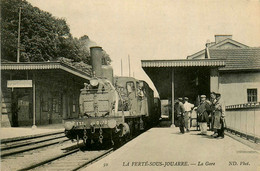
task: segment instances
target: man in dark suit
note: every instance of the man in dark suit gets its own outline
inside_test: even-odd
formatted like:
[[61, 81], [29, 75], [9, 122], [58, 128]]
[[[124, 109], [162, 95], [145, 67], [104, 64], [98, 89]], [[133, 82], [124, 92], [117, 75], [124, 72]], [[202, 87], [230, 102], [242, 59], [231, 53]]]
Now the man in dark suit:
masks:
[[198, 116], [198, 120], [201, 132], [201, 133], [198, 134], [203, 135], [207, 135], [207, 124], [209, 121], [209, 119], [208, 114], [209, 114], [211, 110], [210, 105], [206, 100], [206, 96], [205, 95], [201, 95], [201, 100], [199, 105], [197, 109]]
[[174, 108], [176, 111], [178, 123], [180, 130], [180, 131], [183, 135], [185, 131], [184, 130], [184, 124], [185, 126], [184, 120], [184, 116], [185, 110], [184, 106], [182, 102], [182, 98], [177, 98], [179, 99], [175, 101], [175, 106]]

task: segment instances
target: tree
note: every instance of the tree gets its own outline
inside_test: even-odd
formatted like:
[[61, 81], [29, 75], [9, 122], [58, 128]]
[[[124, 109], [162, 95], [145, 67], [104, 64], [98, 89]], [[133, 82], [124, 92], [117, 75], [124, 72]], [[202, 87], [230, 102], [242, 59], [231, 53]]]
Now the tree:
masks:
[[[20, 61], [41, 61], [56, 60], [60, 57], [63, 57], [71, 59], [76, 62], [82, 61], [89, 64], [90, 62], [90, 58], [89, 45], [92, 43], [86, 35], [78, 39], [77, 38], [73, 38], [70, 32], [70, 29], [65, 19], [55, 17], [51, 14], [47, 12], [43, 11], [36, 7], [34, 7], [26, 1], [18, 0], [1, 0], [1, 8], [2, 16], [1, 29], [2, 27], [1, 52], [2, 58], [9, 61], [16, 61], [17, 55], [17, 43], [19, 7], [23, 8], [22, 9], [21, 18], [21, 36], [20, 40], [21, 52], [21, 57]], [[108, 55], [105, 57], [110, 59]]]

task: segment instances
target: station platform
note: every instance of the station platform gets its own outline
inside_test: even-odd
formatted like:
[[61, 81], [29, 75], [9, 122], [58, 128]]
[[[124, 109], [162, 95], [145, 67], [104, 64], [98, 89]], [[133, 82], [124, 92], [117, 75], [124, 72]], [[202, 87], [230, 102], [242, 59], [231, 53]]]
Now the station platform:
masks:
[[17, 139], [27, 137], [32, 137], [41, 134], [45, 134], [57, 132], [61, 131], [65, 131], [64, 130], [63, 124], [51, 124], [49, 125], [40, 125], [36, 127], [38, 128], [26, 127], [4, 127], [0, 128], [0, 140], [6, 140]]
[[154, 170], [191, 170], [195, 171], [200, 170], [211, 170], [209, 171], [218, 170], [260, 170], [260, 151], [257, 149], [253, 149], [242, 143], [228, 136], [223, 139], [215, 139], [210, 136], [213, 132], [208, 132], [209, 135], [196, 135], [200, 132], [193, 130], [184, 134], [179, 133], [179, 129], [175, 127], [176, 128], [153, 128], [145, 132], [123, 146], [109, 155], [84, 169], [85, 170], [120, 170], [124, 171], [133, 170], [145, 170], [149, 171]]

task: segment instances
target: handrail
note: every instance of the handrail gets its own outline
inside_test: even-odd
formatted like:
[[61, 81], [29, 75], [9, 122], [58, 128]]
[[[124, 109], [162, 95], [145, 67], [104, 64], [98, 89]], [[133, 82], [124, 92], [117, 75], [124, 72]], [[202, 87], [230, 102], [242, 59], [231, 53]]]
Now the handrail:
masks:
[[226, 113], [225, 111], [226, 119], [226, 126], [227, 130], [241, 136], [241, 137], [245, 137], [246, 139], [250, 139], [257, 143], [258, 142], [260, 142], [260, 125], [258, 124], [260, 120], [260, 102], [255, 102], [257, 103], [249, 103], [233, 105], [226, 106]]
[[260, 102], [256, 102], [254, 103], [250, 103], [238, 104], [226, 106], [225, 109], [228, 110], [242, 109], [255, 108], [260, 108]]

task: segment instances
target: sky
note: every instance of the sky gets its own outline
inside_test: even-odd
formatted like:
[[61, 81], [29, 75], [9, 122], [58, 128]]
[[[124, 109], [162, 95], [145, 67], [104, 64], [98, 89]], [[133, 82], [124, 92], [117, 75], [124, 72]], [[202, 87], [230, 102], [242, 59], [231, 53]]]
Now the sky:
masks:
[[223, 0], [199, 0], [116, 0], [27, 0], [31, 4], [51, 13], [57, 17], [66, 19], [69, 26], [74, 37], [79, 37], [87, 35], [107, 52], [111, 57], [115, 75], [121, 76], [121, 58], [123, 62], [123, 76], [129, 76], [128, 55], [130, 56], [131, 76], [147, 81], [153, 89], [155, 89], [152, 83], [141, 67], [141, 60], [170, 59], [184, 59], [189, 55], [193, 54], [205, 48], [205, 43], [209, 40], [215, 42], [214, 34], [229, 34], [233, 35], [233, 39], [239, 42], [252, 47], [260, 47], [260, 1], [236, 0], [231, 0], [227, 1]]

